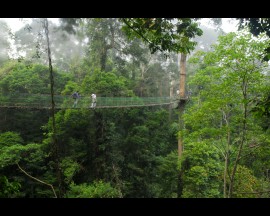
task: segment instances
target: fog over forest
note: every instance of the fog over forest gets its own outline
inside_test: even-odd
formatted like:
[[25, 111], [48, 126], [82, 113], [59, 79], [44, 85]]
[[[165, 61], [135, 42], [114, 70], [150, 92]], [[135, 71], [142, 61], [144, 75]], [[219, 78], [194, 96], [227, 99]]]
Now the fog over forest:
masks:
[[264, 18], [78, 18], [0, 18], [0, 197], [5, 198], [269, 198], [270, 142], [269, 124], [270, 118], [270, 72], [269, 68], [270, 50], [270, 18]]

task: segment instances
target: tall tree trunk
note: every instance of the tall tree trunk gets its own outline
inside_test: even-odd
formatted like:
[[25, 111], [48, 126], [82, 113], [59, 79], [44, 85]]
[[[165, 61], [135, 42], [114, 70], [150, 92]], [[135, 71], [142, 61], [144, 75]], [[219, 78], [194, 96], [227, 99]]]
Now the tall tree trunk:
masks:
[[[179, 87], [180, 92], [179, 111], [179, 126], [180, 132], [182, 132], [184, 128], [184, 123], [182, 117], [184, 112], [185, 106], [185, 90], [186, 70], [186, 54], [182, 53], [181, 52], [180, 63], [180, 89]], [[178, 197], [180, 197], [182, 196], [183, 186], [183, 168], [181, 168], [180, 172], [179, 170], [178, 181]], [[178, 159], [180, 160], [182, 156], [183, 148], [183, 136], [182, 134], [178, 136]]]
[[179, 88], [180, 92], [180, 98], [185, 98], [185, 90], [186, 74], [186, 54], [181, 53], [183, 54], [181, 54], [180, 63], [180, 84]]
[[239, 147], [236, 159], [234, 165], [231, 177], [230, 186], [229, 184], [228, 198], [231, 198], [233, 193], [233, 189], [235, 176], [237, 168], [241, 155], [244, 144], [246, 142], [247, 126], [247, 89], [247, 85], [246, 74], [243, 79], [242, 86], [242, 90], [244, 102], [243, 119], [243, 123], [242, 136]]
[[225, 156], [224, 160], [225, 158], [224, 164], [225, 162], [224, 167], [224, 198], [227, 198], [227, 178], [226, 178], [227, 176], [229, 164], [230, 150], [230, 134], [228, 122], [227, 123], [227, 140], [226, 147]]
[[52, 152], [55, 160], [55, 165], [57, 178], [58, 182], [59, 192], [59, 196], [61, 199], [64, 195], [64, 189], [63, 184], [64, 184], [61, 170], [60, 163], [59, 147], [57, 141], [56, 136], [55, 117], [55, 111], [54, 92], [54, 81], [52, 64], [51, 59], [50, 43], [49, 38], [49, 36], [48, 21], [46, 17], [44, 20], [44, 27], [47, 43], [47, 49], [49, 65], [50, 79], [50, 85], [51, 101], [51, 105], [52, 125], [52, 144], [53, 148]]
[[163, 85], [162, 87], [162, 82], [160, 80], [159, 89], [159, 94], [161, 98], [163, 96], [162, 91]]
[[224, 193], [223, 197], [226, 198], [227, 197], [227, 193], [225, 192], [227, 192], [226, 185], [227, 184], [226, 179], [227, 174], [228, 160], [227, 154], [225, 154], [224, 166], [223, 181], [224, 181], [223, 186], [223, 195]]
[[103, 38], [103, 49], [102, 49], [100, 62], [101, 66], [101, 71], [105, 71], [106, 67], [107, 60], [108, 54], [108, 50], [113, 49], [115, 46], [115, 30], [113, 26], [113, 22], [115, 22], [115, 20], [111, 18], [109, 18], [109, 24], [108, 22], [110, 32], [111, 34], [111, 40], [110, 44], [107, 44], [105, 38]]
[[108, 50], [106, 45], [106, 43], [102, 49], [101, 54], [100, 60], [101, 70], [101, 71], [105, 71], [106, 67], [107, 55]]
[[224, 120], [226, 124], [227, 135], [227, 139], [226, 146], [223, 156], [224, 156], [224, 165], [223, 182], [223, 197], [226, 198], [227, 198], [227, 177], [228, 175], [229, 179], [231, 178], [228, 171], [229, 165], [230, 150], [231, 136], [229, 125], [230, 123], [230, 110], [226, 115], [226, 112], [225, 111], [221, 111], [223, 112], [221, 122], [220, 128], [222, 128], [222, 121]]
[[[180, 94], [179, 111], [179, 122], [180, 130], [181, 132], [184, 128], [184, 123], [182, 119], [182, 116], [184, 112], [185, 104], [184, 100], [180, 100], [185, 98], [185, 89], [186, 71], [186, 54], [181, 53], [180, 64], [180, 84], [179, 88]], [[178, 154], [179, 158], [181, 158], [183, 149], [183, 138], [184, 137], [180, 136], [178, 138]]]
[[[172, 80], [170, 83], [170, 101], [173, 101], [174, 95], [174, 90], [173, 85], [174, 87], [174, 83]], [[169, 107], [169, 122], [171, 122], [172, 116], [172, 110], [173, 104], [171, 103]]]
[[[184, 112], [184, 106], [181, 106], [180, 104], [179, 111], [179, 128], [181, 132], [182, 132], [182, 131], [184, 128], [184, 123], [182, 117], [182, 116]], [[183, 136], [182, 134], [178, 136], [178, 155], [179, 159], [181, 158], [183, 151]]]

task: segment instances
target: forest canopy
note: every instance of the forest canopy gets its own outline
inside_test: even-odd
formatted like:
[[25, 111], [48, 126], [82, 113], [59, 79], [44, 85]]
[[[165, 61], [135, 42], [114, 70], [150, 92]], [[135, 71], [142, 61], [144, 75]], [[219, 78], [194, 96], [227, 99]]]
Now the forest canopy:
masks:
[[[0, 21], [0, 72], [0, 197], [5, 198], [205, 198], [269, 198], [269, 148], [270, 136], [269, 131], [270, 109], [269, 68], [268, 59], [270, 43], [269, 32], [269, 20], [265, 18], [238, 18], [240, 28], [234, 32], [225, 32], [222, 28], [221, 19], [211, 18], [212, 25], [208, 26], [201, 24], [202, 18], [60, 18], [58, 24], [46, 18], [33, 18], [30, 23], [15, 32], [11, 31], [5, 21]], [[90, 108], [93, 101], [91, 94], [96, 94], [96, 107]], [[73, 98], [75, 91], [78, 96]]]

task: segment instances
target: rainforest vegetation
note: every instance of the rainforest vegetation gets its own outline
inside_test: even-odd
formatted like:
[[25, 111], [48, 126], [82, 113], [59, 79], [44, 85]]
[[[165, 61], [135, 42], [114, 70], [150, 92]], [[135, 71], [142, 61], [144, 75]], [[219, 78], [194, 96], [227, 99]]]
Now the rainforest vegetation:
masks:
[[[269, 19], [236, 19], [239, 23], [239, 30], [232, 32], [224, 32], [221, 26], [221, 19], [212, 19], [212, 26], [200, 25], [201, 19], [185, 18], [172, 19], [164, 18], [61, 18], [57, 24], [46, 18], [40, 19], [36, 18], [15, 32], [11, 30], [6, 22], [0, 18], [0, 198], [207, 198], [259, 198], [270, 197], [270, 88], [268, 56], [270, 44]], [[177, 106], [170, 104], [161, 104], [153, 106], [120, 106], [115, 98], [178, 98], [177, 90], [184, 91], [185, 101]], [[90, 106], [92, 93], [97, 94], [97, 107], [93, 109], [79, 106], [83, 99], [88, 100]], [[98, 108], [100, 97], [111, 98], [115, 106], [110, 108]], [[70, 106], [64, 109], [57, 108], [60, 97], [65, 97]], [[51, 107], [43, 108], [41, 99], [46, 94], [51, 100]], [[40, 108], [20, 106], [20, 98], [28, 98], [22, 101], [28, 104], [38, 103]], [[78, 107], [72, 107], [74, 100], [71, 96], [75, 91], [79, 92]], [[185, 65], [185, 83], [181, 85], [183, 60]]]

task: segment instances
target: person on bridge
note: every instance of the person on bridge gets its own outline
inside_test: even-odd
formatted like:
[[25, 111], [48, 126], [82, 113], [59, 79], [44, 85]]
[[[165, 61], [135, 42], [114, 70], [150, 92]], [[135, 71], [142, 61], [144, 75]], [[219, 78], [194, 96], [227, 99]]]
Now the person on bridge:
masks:
[[79, 93], [77, 91], [72, 94], [72, 98], [74, 99], [74, 103], [72, 107], [75, 108], [77, 107], [78, 101], [80, 97]]
[[92, 100], [91, 108], [95, 108], [96, 106], [96, 94], [93, 93], [91, 96]]

